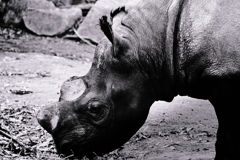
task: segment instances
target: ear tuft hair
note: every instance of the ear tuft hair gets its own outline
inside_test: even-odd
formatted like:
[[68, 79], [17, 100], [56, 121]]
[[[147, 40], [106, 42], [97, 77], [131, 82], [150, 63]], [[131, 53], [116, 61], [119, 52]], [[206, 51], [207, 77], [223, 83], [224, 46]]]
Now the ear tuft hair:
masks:
[[109, 23], [107, 19], [107, 16], [105, 15], [103, 16], [99, 19], [99, 21], [100, 27], [103, 32], [110, 41], [113, 45], [113, 37], [112, 24]]
[[110, 12], [110, 15], [111, 21], [115, 15], [116, 16], [118, 13], [122, 12], [125, 12], [126, 14], [126, 11], [125, 6], [121, 6], [123, 7], [118, 7], [117, 9], [113, 10]]

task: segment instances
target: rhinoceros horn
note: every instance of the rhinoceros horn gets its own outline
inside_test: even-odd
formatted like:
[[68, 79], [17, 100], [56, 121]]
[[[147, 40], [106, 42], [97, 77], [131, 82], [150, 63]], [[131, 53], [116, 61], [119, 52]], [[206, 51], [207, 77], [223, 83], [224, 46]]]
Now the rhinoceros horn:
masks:
[[113, 57], [116, 57], [118, 54], [122, 49], [126, 49], [128, 48], [124, 39], [117, 34], [117, 33], [113, 31], [112, 26], [113, 25], [109, 23], [107, 19], [107, 16], [102, 16], [99, 20], [100, 25], [101, 29], [105, 35], [113, 45]]
[[74, 100], [82, 95], [86, 88], [86, 87], [82, 79], [80, 78], [82, 77], [73, 76], [62, 84], [60, 92], [61, 94], [59, 100], [60, 101], [70, 101]]

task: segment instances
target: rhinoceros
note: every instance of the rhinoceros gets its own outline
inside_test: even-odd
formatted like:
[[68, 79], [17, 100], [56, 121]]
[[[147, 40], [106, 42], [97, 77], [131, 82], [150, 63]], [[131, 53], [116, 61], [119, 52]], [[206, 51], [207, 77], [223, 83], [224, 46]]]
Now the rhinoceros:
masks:
[[105, 36], [96, 48], [91, 68], [87, 74], [81, 77], [73, 77], [62, 84], [60, 102], [41, 108], [37, 115], [40, 125], [52, 135], [58, 152], [67, 155], [74, 153], [78, 158], [86, 155], [107, 153], [123, 145], [145, 122], [151, 105], [157, 100], [171, 102], [176, 95], [182, 96], [186, 95], [195, 98], [209, 100], [215, 109], [219, 124], [217, 135], [215, 159], [240, 159], [240, 136], [238, 127], [240, 122], [238, 109], [240, 100], [240, 0], [233, 0], [142, 0], [134, 6], [124, 6], [112, 11], [109, 16], [103, 15], [99, 21], [100, 27]]

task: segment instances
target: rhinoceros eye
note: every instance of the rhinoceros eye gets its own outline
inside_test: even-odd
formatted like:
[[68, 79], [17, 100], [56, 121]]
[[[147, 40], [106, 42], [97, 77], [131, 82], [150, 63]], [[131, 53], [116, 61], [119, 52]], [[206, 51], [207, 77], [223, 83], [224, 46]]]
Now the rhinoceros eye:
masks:
[[103, 104], [96, 101], [97, 102], [91, 102], [88, 107], [88, 113], [92, 120], [93, 119], [95, 121], [99, 121], [104, 118], [104, 117], [108, 112], [108, 111], [107, 107]]

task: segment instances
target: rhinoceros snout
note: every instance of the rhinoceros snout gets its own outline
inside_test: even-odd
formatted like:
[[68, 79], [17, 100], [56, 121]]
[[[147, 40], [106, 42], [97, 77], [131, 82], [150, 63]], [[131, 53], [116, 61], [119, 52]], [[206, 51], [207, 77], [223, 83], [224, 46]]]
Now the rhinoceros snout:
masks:
[[55, 105], [47, 106], [46, 106], [42, 108], [38, 111], [37, 116], [36, 116], [39, 123], [46, 131], [50, 133], [56, 128], [59, 118], [59, 109], [57, 105], [58, 104], [53, 104]]
[[60, 102], [54, 104], [49, 106], [46, 106], [40, 109], [40, 110], [37, 114], [37, 118], [40, 125], [46, 130], [50, 133], [56, 128], [59, 120], [59, 106], [68, 104], [67, 105], [71, 106], [71, 105], [67, 103], [70, 103], [79, 97], [83, 94], [86, 88], [86, 86], [84, 80], [80, 77], [74, 76], [69, 79], [62, 84], [60, 92], [61, 94], [59, 100]]

